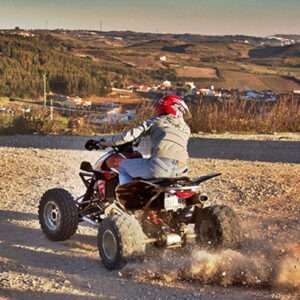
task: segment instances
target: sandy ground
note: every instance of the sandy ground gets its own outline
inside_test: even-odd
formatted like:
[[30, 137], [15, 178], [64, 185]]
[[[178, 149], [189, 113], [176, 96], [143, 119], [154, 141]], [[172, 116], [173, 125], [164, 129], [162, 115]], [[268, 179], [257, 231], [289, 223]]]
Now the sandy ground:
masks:
[[203, 185], [203, 191], [208, 193], [212, 203], [224, 203], [234, 208], [240, 217], [244, 233], [242, 248], [238, 251], [225, 251], [217, 253], [211, 253], [195, 248], [182, 251], [162, 251], [151, 254], [143, 265], [130, 265], [121, 272], [109, 272], [101, 265], [96, 246], [96, 229], [85, 225], [79, 227], [77, 234], [68, 241], [57, 243], [48, 241], [41, 232], [37, 219], [37, 208], [39, 199], [44, 191], [52, 187], [63, 186], [78, 196], [83, 189], [78, 174], [79, 165], [82, 160], [95, 160], [99, 154], [76, 150], [65, 150], [1, 147], [0, 153], [0, 299], [287, 299], [299, 300], [300, 274], [300, 164], [250, 162], [210, 159], [191, 159], [191, 175], [199, 175], [214, 171], [220, 171], [224, 175]]

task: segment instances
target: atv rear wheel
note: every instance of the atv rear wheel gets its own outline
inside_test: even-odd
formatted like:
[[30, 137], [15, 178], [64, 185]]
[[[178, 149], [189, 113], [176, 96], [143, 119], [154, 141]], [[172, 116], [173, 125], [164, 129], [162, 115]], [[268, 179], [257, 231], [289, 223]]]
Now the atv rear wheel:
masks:
[[54, 188], [56, 189], [51, 189], [44, 193], [40, 201], [38, 212], [39, 216], [39, 221], [42, 229], [44, 233], [50, 240], [57, 241], [62, 241], [66, 240], [72, 236], [76, 232], [78, 225], [78, 209], [75, 204], [74, 200], [71, 194], [67, 191], [63, 189]]
[[124, 214], [122, 215], [116, 215], [105, 219], [100, 223], [97, 240], [98, 246], [99, 254], [105, 267], [110, 270], [116, 269], [120, 269], [125, 266], [128, 261], [139, 258], [144, 258], [146, 244], [145, 241], [145, 236], [141, 226], [135, 217]]
[[195, 230], [197, 237], [197, 242], [202, 246], [210, 248], [231, 248], [233, 249], [238, 247], [240, 243], [241, 234], [239, 220], [235, 213], [230, 207], [223, 205], [216, 205], [211, 207], [207, 207], [203, 209], [199, 208], [195, 210]]

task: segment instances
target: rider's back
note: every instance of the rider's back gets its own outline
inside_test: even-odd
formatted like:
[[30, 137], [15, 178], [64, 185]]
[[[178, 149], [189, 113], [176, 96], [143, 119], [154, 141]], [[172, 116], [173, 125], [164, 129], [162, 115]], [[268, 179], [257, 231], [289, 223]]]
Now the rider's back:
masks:
[[187, 146], [188, 140], [190, 136], [190, 129], [188, 125], [184, 121], [183, 117], [175, 117], [171, 115], [164, 115], [156, 118], [149, 132], [151, 140], [151, 157], [170, 158], [184, 163], [188, 160]]

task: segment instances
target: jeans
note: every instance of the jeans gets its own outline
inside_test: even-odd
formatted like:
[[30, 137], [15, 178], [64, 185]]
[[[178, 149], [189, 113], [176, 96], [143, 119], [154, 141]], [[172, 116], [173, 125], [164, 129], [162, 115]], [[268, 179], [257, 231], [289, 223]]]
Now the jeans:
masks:
[[143, 158], [123, 160], [120, 166], [119, 171], [119, 180], [120, 184], [124, 184], [130, 182], [133, 178], [138, 177], [145, 178], [143, 179], [166, 177], [178, 177], [182, 175], [188, 169], [184, 168], [184, 169], [178, 167], [178, 164], [176, 160], [163, 158], [159, 158], [155, 157], [157, 158], [143, 159]]

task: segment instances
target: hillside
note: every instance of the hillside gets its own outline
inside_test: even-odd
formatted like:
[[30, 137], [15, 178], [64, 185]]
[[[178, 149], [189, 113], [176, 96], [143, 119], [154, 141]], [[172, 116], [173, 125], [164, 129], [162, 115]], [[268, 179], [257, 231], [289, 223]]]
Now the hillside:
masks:
[[[186, 80], [194, 81], [200, 87], [213, 85], [222, 88], [254, 89], [258, 90], [271, 89], [278, 92], [285, 92], [300, 88], [298, 80], [300, 72], [299, 66], [300, 62], [297, 56], [292, 56], [291, 49], [289, 57], [258, 58], [249, 56], [252, 52], [259, 51], [259, 44], [271, 41], [263, 38], [244, 36], [213, 36], [160, 34], [129, 32], [105, 32], [100, 34], [104, 40], [112, 40], [116, 39], [125, 46], [105, 48], [106, 55], [120, 67], [142, 71], [151, 76], [153, 80], [166, 79], [179, 82]], [[97, 49], [85, 49], [85, 53], [97, 52]], [[167, 60], [162, 63], [159, 58], [164, 56]], [[101, 60], [98, 54], [97, 58]], [[73, 36], [77, 34], [73, 32]]]
[[249, 54], [251, 58], [264, 58], [285, 57], [300, 57], [300, 44], [293, 44], [295, 45], [290, 45], [279, 47], [268, 47], [252, 49]]
[[48, 36], [35, 37], [30, 39], [13, 35], [0, 35], [0, 68], [1, 72], [0, 85], [0, 95], [27, 97], [37, 97], [42, 95], [43, 87], [43, 74], [47, 74], [48, 78], [48, 84], [51, 91], [68, 95], [72, 94], [84, 96], [89, 94], [104, 95], [109, 91], [110, 85], [107, 73], [96, 64], [88, 60], [83, 60], [69, 55], [69, 51], [60, 41]]
[[[18, 32], [10, 31], [1, 31], [0, 36], [0, 67], [1, 71], [0, 88], [0, 96], [39, 97], [43, 91], [43, 73], [48, 74], [48, 88], [54, 92], [71, 95], [88, 96], [95, 95], [99, 96], [107, 94], [112, 86], [122, 88], [132, 84], [144, 84], [148, 85], [157, 84], [164, 80], [169, 80], [176, 84], [182, 85], [185, 81], [193, 81], [200, 87], [206, 87], [212, 85], [222, 88], [229, 89], [235, 88], [260, 90], [265, 89], [273, 89], [279, 92], [285, 92], [300, 88], [299, 80], [300, 76], [300, 50], [299, 44], [282, 47], [261, 47], [260, 44], [269, 41], [269, 39], [245, 36], [206, 36], [186, 34], [163, 34], [143, 33], [126, 31], [122, 32], [104, 32], [79, 30], [71, 31], [59, 30], [49, 31], [37, 30], [32, 32], [33, 36], [21, 37]], [[165, 57], [163, 62], [160, 57]]]

